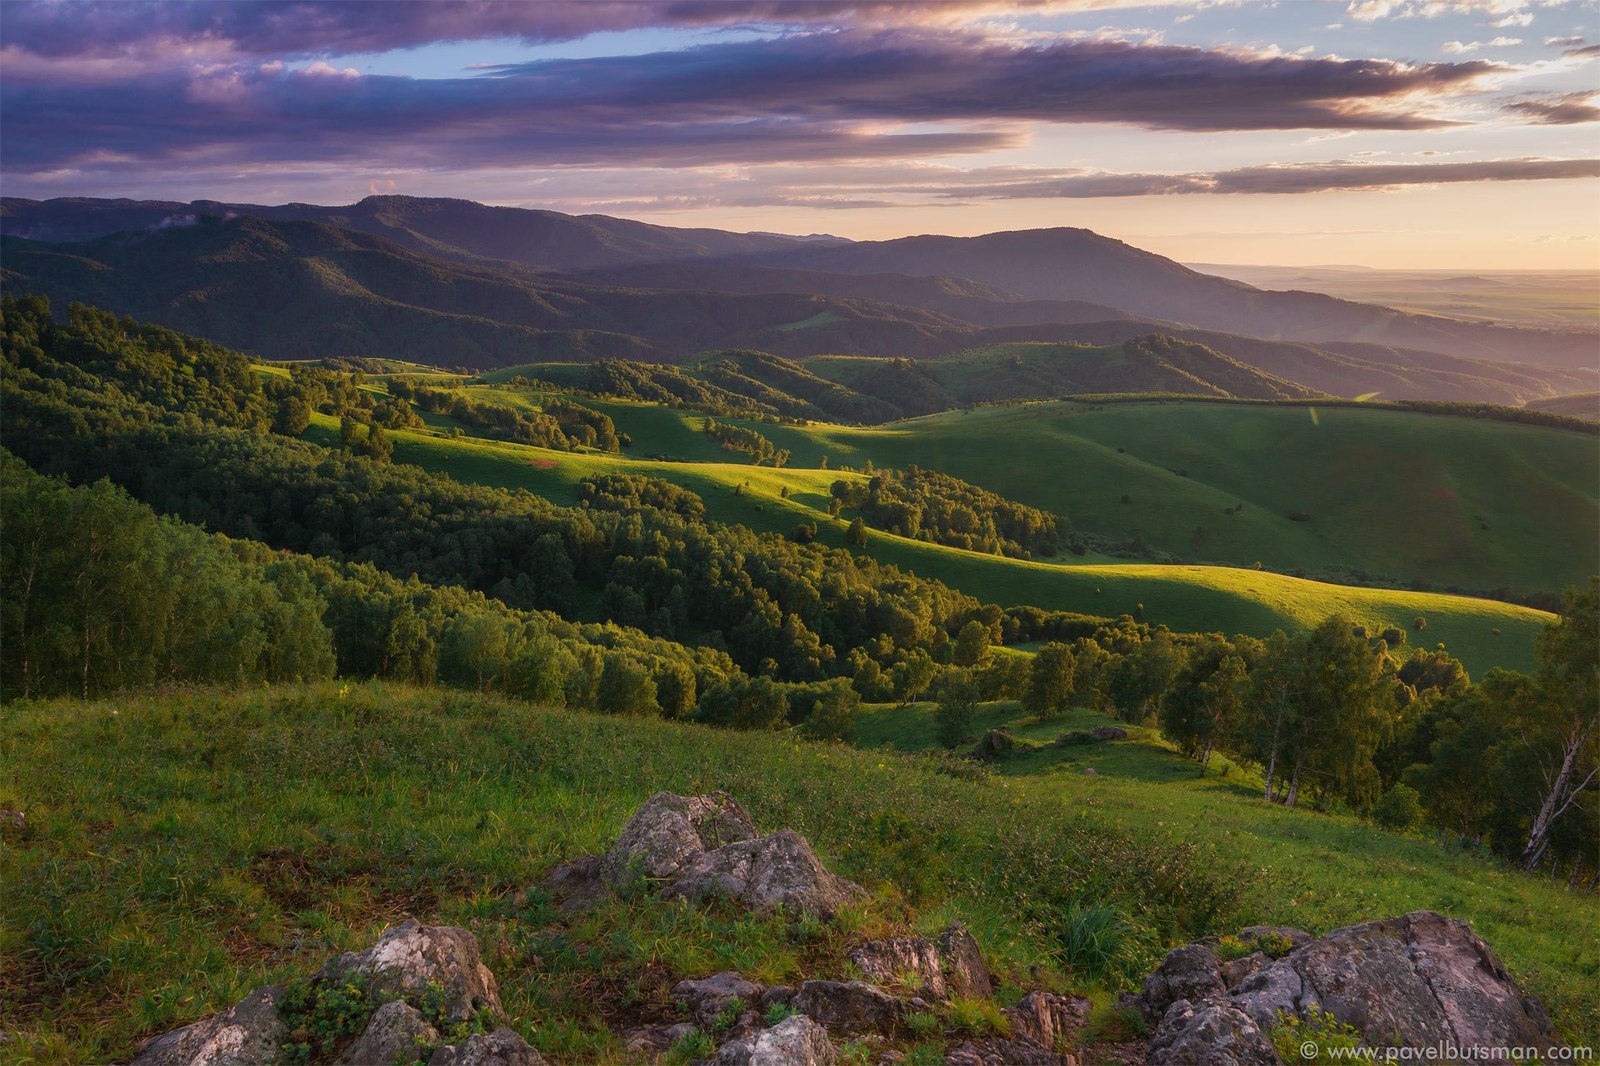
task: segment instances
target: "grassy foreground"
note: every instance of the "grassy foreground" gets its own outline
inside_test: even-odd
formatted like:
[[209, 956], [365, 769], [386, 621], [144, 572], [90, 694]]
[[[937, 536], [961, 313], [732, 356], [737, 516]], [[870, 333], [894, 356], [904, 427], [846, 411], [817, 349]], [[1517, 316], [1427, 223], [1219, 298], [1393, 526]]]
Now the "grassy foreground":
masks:
[[[261, 982], [298, 977], [406, 915], [468, 925], [480, 935], [514, 1024], [542, 1050], [565, 1060], [618, 1057], [605, 1027], [661, 1004], [673, 980], [735, 967], [769, 982], [829, 974], [846, 940], [961, 918], [970, 924], [1013, 991], [1026, 982], [1069, 988], [1112, 987], [1144, 969], [1172, 942], [1258, 920], [1325, 928], [1429, 905], [1472, 920], [1573, 1042], [1595, 1038], [1595, 941], [1600, 919], [1587, 901], [1420, 840], [1392, 837], [1355, 822], [1264, 808], [1231, 786], [1182, 784], [1180, 759], [1157, 748], [1127, 754], [1138, 772], [992, 773], [946, 759], [800, 743], [792, 738], [544, 710], [496, 698], [374, 685], [323, 685], [232, 694], [197, 692], [137, 700], [12, 704], [0, 709], [0, 805], [26, 812], [28, 829], [7, 832], [0, 868], [8, 902], [0, 916], [0, 996], [7, 1006], [8, 1062], [101, 1061], [129, 1054], [139, 1040], [230, 1003]], [[831, 867], [871, 888], [874, 898], [830, 930], [634, 897], [562, 926], [530, 886], [556, 861], [606, 846], [637, 803], [659, 789], [729, 791], [768, 829], [789, 825], [810, 837]], [[1059, 946], [1074, 904], [1110, 903], [1126, 923], [1111, 967], [1097, 979]], [[868, 737], [915, 748], [919, 709], [868, 718]]]

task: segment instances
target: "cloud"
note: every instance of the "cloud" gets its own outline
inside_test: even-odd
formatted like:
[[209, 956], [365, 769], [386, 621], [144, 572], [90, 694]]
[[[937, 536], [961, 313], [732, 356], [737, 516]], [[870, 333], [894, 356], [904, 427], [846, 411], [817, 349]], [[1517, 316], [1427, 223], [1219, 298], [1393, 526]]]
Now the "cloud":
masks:
[[203, 48], [217, 54], [302, 58], [378, 53], [435, 43], [508, 38], [531, 44], [565, 42], [604, 32], [659, 28], [701, 28], [748, 24], [783, 27], [860, 27], [959, 26], [990, 15], [1190, 5], [1192, 0], [867, 0], [425, 0], [296, 0], [209, 0], [136, 4], [121, 0], [25, 0], [6, 3], [7, 43], [24, 52], [56, 58], [130, 54], [156, 48]]
[[1503, 36], [1498, 36], [1487, 42], [1475, 41], [1467, 43], [1456, 41], [1447, 42], [1441, 47], [1444, 52], [1450, 54], [1470, 54], [1485, 48], [1509, 47], [1522, 44], [1522, 39]]
[[217, 64], [94, 83], [5, 79], [0, 85], [7, 174], [56, 171], [83, 163], [88, 146], [133, 160], [129, 167], [354, 162], [369, 168], [504, 167], [619, 164], [681, 166], [809, 160], [928, 158], [1018, 146], [1029, 124], [1114, 123], [1159, 130], [1417, 130], [1452, 125], [1427, 111], [1427, 100], [1471, 89], [1479, 78], [1507, 69], [1487, 62], [1408, 64], [1382, 60], [1307, 58], [1106, 40], [1010, 39], [965, 32], [900, 30], [792, 34], [635, 56], [540, 60], [464, 78], [420, 79], [340, 71], [321, 60], [299, 70], [266, 64]]
[[1532, 96], [1502, 104], [1502, 110], [1525, 116], [1537, 124], [1554, 125], [1568, 125], [1600, 121], [1600, 108], [1590, 102], [1595, 94], [1585, 91], [1573, 93]]
[[1254, 166], [1209, 173], [1143, 174], [1073, 173], [1046, 180], [1028, 180], [951, 189], [941, 195], [991, 199], [1086, 198], [1187, 194], [1301, 194], [1314, 192], [1397, 189], [1407, 186], [1483, 182], [1600, 178], [1600, 160], [1509, 159], [1453, 163], [1357, 163], [1339, 160], [1325, 163]]
[[1346, 10], [1349, 17], [1361, 22], [1372, 22], [1387, 18], [1403, 19], [1418, 18], [1430, 19], [1448, 15], [1475, 14], [1491, 17], [1500, 16], [1491, 24], [1497, 27], [1530, 25], [1533, 17], [1527, 10], [1531, 5], [1531, 0], [1350, 0]]

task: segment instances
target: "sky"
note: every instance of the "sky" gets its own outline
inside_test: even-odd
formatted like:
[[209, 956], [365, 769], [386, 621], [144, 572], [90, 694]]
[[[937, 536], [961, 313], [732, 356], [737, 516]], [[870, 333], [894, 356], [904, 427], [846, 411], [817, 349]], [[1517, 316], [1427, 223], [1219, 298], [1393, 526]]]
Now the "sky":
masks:
[[1594, 0], [1040, 0], [857, 0], [615, 0], [117, 3], [8, 0], [0, 4], [0, 193], [31, 198], [70, 196], [343, 204], [374, 194], [457, 197], [495, 204], [611, 214], [665, 224], [881, 239], [918, 233], [970, 234], [1046, 226], [1082, 226], [1187, 262], [1350, 265], [1411, 269], [1600, 270], [1600, 12]]

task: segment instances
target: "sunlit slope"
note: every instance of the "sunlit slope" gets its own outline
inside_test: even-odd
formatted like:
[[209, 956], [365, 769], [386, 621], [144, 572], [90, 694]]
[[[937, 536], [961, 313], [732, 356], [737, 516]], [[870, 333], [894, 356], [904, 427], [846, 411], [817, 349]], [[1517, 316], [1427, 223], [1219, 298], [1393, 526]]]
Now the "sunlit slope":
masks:
[[1471, 418], [1363, 408], [1160, 402], [1094, 405], [1058, 402], [947, 413], [871, 429], [818, 426], [767, 434], [806, 465], [825, 452], [835, 464], [901, 467], [913, 463], [952, 474], [1015, 500], [1066, 514], [1080, 530], [1142, 542], [1185, 558], [1293, 570], [1341, 566], [1406, 580], [1425, 576], [1434, 586], [1550, 592], [1585, 580], [1597, 570], [1595, 531], [1600, 524], [1600, 450], [1594, 437], [1564, 430]]
[[[1498, 602], [1434, 594], [1344, 587], [1240, 568], [1113, 563], [1093, 555], [1070, 563], [1016, 560], [967, 552], [872, 531], [867, 549], [879, 559], [947, 583], [985, 601], [1112, 616], [1130, 612], [1180, 631], [1244, 632], [1259, 635], [1311, 625], [1338, 611], [1375, 627], [1398, 626], [1426, 647], [1442, 641], [1478, 675], [1494, 664], [1525, 669], [1531, 665], [1534, 636], [1550, 615]], [[822, 543], [842, 547], [846, 522], [827, 516], [828, 488], [835, 479], [862, 475], [803, 468], [774, 469], [721, 462], [664, 462], [590, 453], [570, 453], [470, 438], [448, 438], [425, 432], [396, 431], [394, 460], [449, 474], [459, 480], [507, 488], [524, 488], [563, 504], [575, 502], [577, 482], [590, 475], [622, 471], [663, 478], [700, 494], [712, 520], [786, 534], [802, 523], [815, 523]], [[330, 440], [337, 427], [324, 415], [311, 432]], [[1412, 629], [1418, 616], [1427, 619], [1423, 632]], [[698, 417], [657, 408], [663, 414], [691, 419]], [[776, 438], [781, 427], [761, 425]], [[645, 449], [636, 436], [633, 455]]]

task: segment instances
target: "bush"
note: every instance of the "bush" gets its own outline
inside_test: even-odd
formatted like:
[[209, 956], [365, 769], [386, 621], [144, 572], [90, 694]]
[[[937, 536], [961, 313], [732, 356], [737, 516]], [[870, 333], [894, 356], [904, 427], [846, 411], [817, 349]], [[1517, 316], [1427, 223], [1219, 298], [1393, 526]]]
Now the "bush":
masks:
[[1374, 809], [1372, 818], [1381, 826], [1394, 831], [1405, 832], [1417, 829], [1423, 822], [1423, 811], [1420, 794], [1416, 789], [1404, 784], [1395, 784], [1383, 795]]

